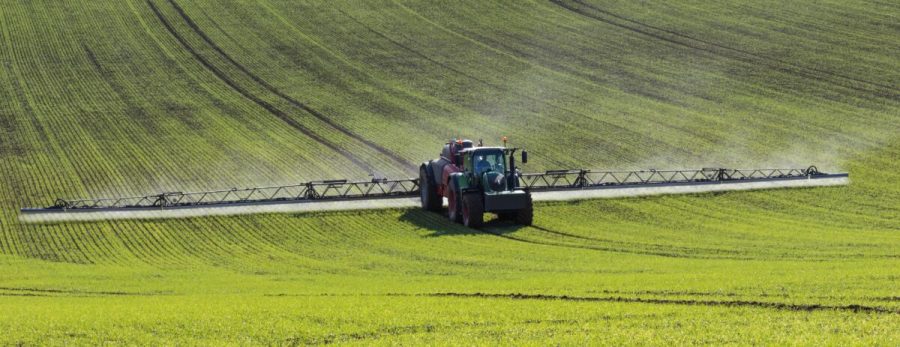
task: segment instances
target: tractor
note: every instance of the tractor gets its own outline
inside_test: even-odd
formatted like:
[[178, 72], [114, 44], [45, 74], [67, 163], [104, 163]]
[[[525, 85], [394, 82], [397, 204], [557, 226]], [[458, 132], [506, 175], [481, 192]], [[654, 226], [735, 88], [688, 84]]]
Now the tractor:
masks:
[[[501, 220], [509, 220], [522, 225], [531, 225], [533, 220], [533, 207], [532, 198], [529, 192], [519, 187], [519, 172], [516, 167], [514, 155], [518, 148], [506, 148], [506, 137], [503, 137], [504, 147], [485, 147], [480, 140], [477, 146], [471, 140], [455, 139], [445, 144], [441, 153], [440, 158], [423, 163], [420, 167], [420, 195], [422, 208], [428, 211], [441, 212], [443, 205], [443, 198], [447, 199], [448, 206], [447, 213], [450, 220], [455, 223], [461, 223], [468, 227], [477, 228], [484, 223], [484, 212], [496, 213]], [[521, 163], [527, 163], [527, 151], [521, 150]]]

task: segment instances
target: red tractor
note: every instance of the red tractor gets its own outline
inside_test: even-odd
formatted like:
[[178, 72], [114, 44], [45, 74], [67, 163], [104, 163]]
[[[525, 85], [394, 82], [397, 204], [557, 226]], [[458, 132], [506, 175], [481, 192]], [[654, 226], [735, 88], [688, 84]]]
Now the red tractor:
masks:
[[[461, 222], [468, 227], [478, 227], [482, 225], [484, 212], [496, 213], [501, 220], [511, 220], [523, 225], [531, 225], [533, 220], [533, 207], [530, 193], [519, 188], [519, 173], [515, 165], [514, 155], [518, 148], [475, 146], [471, 140], [450, 140], [444, 145], [440, 158], [423, 163], [420, 167], [420, 188], [422, 208], [429, 211], [440, 212], [443, 204], [443, 198], [447, 198], [449, 219], [454, 222]], [[521, 154], [522, 163], [527, 163], [527, 152], [523, 150]]]

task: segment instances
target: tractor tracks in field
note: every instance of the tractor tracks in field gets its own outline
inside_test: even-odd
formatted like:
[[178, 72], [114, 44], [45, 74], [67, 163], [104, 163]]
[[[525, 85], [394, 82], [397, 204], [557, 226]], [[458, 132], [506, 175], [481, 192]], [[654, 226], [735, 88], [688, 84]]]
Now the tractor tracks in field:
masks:
[[652, 25], [604, 10], [596, 6], [580, 0], [574, 0], [570, 2], [563, 0], [550, 0], [551, 3], [575, 14], [645, 36], [698, 52], [703, 52], [727, 59], [764, 67], [771, 70], [815, 80], [853, 90], [878, 97], [893, 100], [900, 100], [900, 88], [894, 86], [862, 79], [816, 68], [805, 67], [791, 62], [766, 56], [743, 49], [733, 47]]
[[[749, 259], [747, 258], [740, 258], [741, 252], [730, 250], [708, 248], [670, 246], [654, 244], [620, 241], [609, 239], [600, 238], [581, 235], [555, 230], [540, 226], [534, 225], [530, 227], [544, 232], [567, 238], [573, 238], [582, 240], [614, 244], [625, 247], [649, 247], [657, 249], [655, 250], [650, 249], [646, 251], [659, 253], [656, 255], [671, 254], [685, 255], [682, 253], [674, 253], [677, 252], [698, 252], [723, 254], [731, 256], [731, 258], [723, 257], [709, 257], [720, 259]], [[669, 253], [664, 250], [671, 250]]]
[[[361, 143], [367, 147], [389, 158], [407, 169], [415, 169], [414, 165], [396, 153], [350, 130], [314, 108], [288, 95], [251, 71], [245, 66], [234, 59], [209, 37], [174, 0], [165, 0], [191, 30], [195, 34], [223, 59], [260, 87], [296, 108], [312, 116], [338, 132]], [[171, 21], [165, 17], [156, 4], [152, 0], [147, 0], [147, 4], [169, 33], [202, 65], [232, 89], [278, 118], [285, 123], [315, 141], [340, 154], [361, 168], [369, 172], [377, 171], [363, 159], [347, 150], [342, 148], [334, 142], [321, 136], [286, 113], [271, 103], [264, 100], [243, 87], [235, 80], [194, 49], [188, 42], [175, 28]]]
[[[443, 62], [437, 60], [419, 50], [397, 40], [365, 23], [338, 7], [334, 7], [337, 11], [371, 33], [410, 53], [415, 56], [448, 71], [476, 82], [489, 88], [540, 104], [546, 105], [564, 112], [578, 118], [593, 122], [598, 122], [620, 134], [626, 133], [634, 136], [641, 137], [640, 133], [624, 126], [611, 123], [565, 106], [558, 105], [547, 100], [536, 97], [507, 86], [492, 82]], [[695, 135], [690, 129], [663, 122], [654, 122], [657, 126], [670, 128], [688, 134]], [[604, 85], [594, 77], [577, 74], [571, 71], [565, 71], [579, 76], [596, 85]], [[657, 145], [669, 148], [668, 144], [653, 140]], [[614, 140], [606, 143], [611, 146], [620, 146]], [[501, 50], [488, 44], [484, 44], [499, 53]], [[543, 67], [550, 71], [559, 72], [558, 70], [548, 67]], [[500, 54], [507, 54], [514, 57], [518, 57], [518, 55], [506, 52]], [[463, 35], [449, 29], [444, 29], [450, 32]], [[475, 40], [466, 36], [466, 40]], [[648, 118], [643, 121], [653, 121]]]
[[892, 259], [898, 257], [891, 255], [828, 254], [816, 256], [808, 256], [786, 253], [749, 253], [732, 250], [713, 248], [703, 248], [687, 247], [619, 241], [592, 237], [555, 230], [539, 226], [533, 225], [528, 228], [559, 237], [583, 241], [588, 241], [592, 243], [577, 243], [559, 242], [543, 239], [536, 239], [514, 236], [515, 234], [502, 229], [482, 228], [480, 232], [513, 241], [537, 245], [575, 249], [580, 249], [607, 252], [689, 259], [730, 260], [746, 261], [751, 260], [765, 261], [774, 259], [810, 262], [823, 262], [830, 261], [837, 257], [845, 259], [879, 258]]
[[310, 129], [303, 125], [270, 103], [256, 96], [249, 91], [239, 85], [224, 72], [218, 68], [192, 48], [185, 38], [179, 34], [172, 24], [161, 12], [157, 6], [151, 1], [147, 0], [147, 3], [156, 16], [170, 34], [204, 67], [232, 89], [246, 98], [280, 119], [287, 124], [315, 141], [340, 154], [361, 168], [368, 171], [372, 171], [372, 167], [363, 161], [358, 157], [341, 148], [332, 142], [320, 136]]
[[139, 292], [109, 291], [95, 291], [42, 288], [14, 287], [0, 287], [0, 296], [47, 297], [84, 297], [88, 296], [92, 297], [101, 296], [150, 296], [169, 295], [172, 293], [164, 292], [147, 292], [149, 293]]
[[875, 306], [870, 306], [855, 304], [843, 305], [802, 304], [745, 300], [721, 300], [667, 299], [617, 296], [595, 297], [560, 295], [534, 294], [510, 293], [484, 293], [476, 292], [470, 293], [444, 292], [438, 293], [419, 294], [416, 296], [436, 297], [473, 298], [496, 299], [527, 300], [567, 301], [576, 302], [602, 302], [625, 303], [634, 303], [666, 305], [704, 306], [709, 307], [738, 307], [759, 308], [803, 312], [826, 311], [839, 311], [859, 313], [900, 314], [900, 310]]
[[[304, 345], [323, 345], [340, 343], [345, 342], [356, 342], [377, 339], [383, 337], [414, 334], [433, 333], [457, 329], [464, 329], [497, 327], [510, 324], [517, 325], [544, 324], [579, 324], [588, 323], [599, 320], [595, 319], [575, 320], [577, 319], [531, 319], [511, 322], [507, 323], [483, 321], [481, 322], [457, 322], [438, 324], [404, 325], [400, 326], [391, 326], [376, 330], [352, 333], [336, 334], [330, 334], [325, 336], [301, 338], [302, 337], [289, 338], [284, 341], [290, 346]], [[612, 317], [606, 317], [608, 321]]]
[[[638, 290], [634, 291], [614, 290], [601, 290], [594, 293], [607, 295], [595, 296], [586, 296], [559, 294], [461, 292], [402, 293], [342, 294], [307, 294], [291, 295], [287, 294], [267, 295], [278, 297], [284, 296], [347, 297], [392, 297], [407, 298], [424, 297], [447, 298], [466, 298], [555, 301], [566, 302], [601, 302], [624, 303], [717, 307], [738, 307], [757, 308], [799, 312], [836, 311], [859, 313], [892, 314], [900, 314], [900, 308], [875, 306], [859, 304], [834, 305], [813, 303], [793, 303], [740, 299], [741, 294], [730, 292], [708, 292], [698, 291]], [[896, 302], [898, 297], [862, 297], [856, 299]], [[747, 294], [747, 296], [768, 297], [790, 299], [789, 295], [769, 294]], [[840, 300], [841, 298], [830, 296], [807, 297], [806, 299]], [[676, 296], [701, 297], [704, 299], [690, 298], [670, 298], [648, 297], [646, 296]], [[735, 299], [714, 300], [709, 297], [733, 298]], [[563, 321], [553, 321], [557, 323], [566, 323]]]
[[[704, 259], [745, 260], [752, 260], [756, 258], [744, 256], [730, 255], [715, 256], [695, 254], [688, 254], [673, 252], [634, 249], [619, 247], [615, 247], [586, 244], [576, 244], [546, 241], [547, 240], [536, 240], [513, 236], [508, 233], [494, 231], [486, 228], [481, 230], [482, 232], [509, 240], [538, 245], [577, 249], [632, 254], [657, 256], [673, 258]], [[592, 238], [553, 230], [537, 226], [530, 226], [530, 228], [538, 230], [547, 233], [565, 237], [598, 242], [602, 242], [623, 243]]]
[[126, 115], [129, 119], [140, 123], [140, 125], [150, 130], [155, 133], [160, 131], [157, 123], [150, 119], [148, 115], [143, 108], [136, 104], [132, 98], [127, 95], [125, 86], [118, 82], [112, 72], [102, 65], [94, 52], [86, 43], [82, 43], [82, 47], [88, 60], [95, 71], [99, 74], [102, 79], [122, 102], [125, 107], [125, 111]]
[[[330, 334], [318, 337], [294, 337], [284, 340], [285, 344], [290, 346], [309, 345], [326, 345], [350, 342], [357, 342], [376, 339], [387, 336], [409, 335], [411, 334], [432, 333], [438, 330], [450, 329], [463, 327], [463, 325], [455, 324], [457, 325], [445, 324], [441, 325], [435, 324], [423, 324], [421, 325], [413, 325], [393, 326], [375, 330], [351, 333]], [[487, 326], [492, 324], [484, 323], [479, 325]]]

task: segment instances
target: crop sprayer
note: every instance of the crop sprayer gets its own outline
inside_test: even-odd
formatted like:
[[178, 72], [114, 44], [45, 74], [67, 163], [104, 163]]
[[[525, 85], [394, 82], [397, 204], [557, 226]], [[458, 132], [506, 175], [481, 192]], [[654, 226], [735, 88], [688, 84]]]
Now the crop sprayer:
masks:
[[453, 139], [444, 144], [439, 157], [420, 164], [418, 178], [395, 179], [379, 178], [355, 181], [343, 179], [314, 181], [291, 185], [192, 192], [165, 192], [141, 196], [86, 199], [58, 199], [49, 207], [20, 209], [24, 221], [51, 221], [135, 218], [170, 218], [225, 214], [264, 213], [422, 206], [427, 211], [443, 212], [445, 204], [448, 219], [470, 227], [479, 227], [483, 222], [485, 213], [496, 213], [498, 218], [529, 226], [533, 220], [533, 201], [585, 199], [596, 198], [774, 188], [841, 185], [849, 183], [848, 173], [825, 173], [812, 166], [806, 168], [756, 169], [705, 168], [688, 170], [663, 170], [611, 171], [583, 169], [552, 170], [536, 173], [524, 173], [515, 165], [517, 151], [522, 164], [528, 163], [528, 151], [507, 146], [505, 136], [502, 146], [490, 147], [469, 140]]

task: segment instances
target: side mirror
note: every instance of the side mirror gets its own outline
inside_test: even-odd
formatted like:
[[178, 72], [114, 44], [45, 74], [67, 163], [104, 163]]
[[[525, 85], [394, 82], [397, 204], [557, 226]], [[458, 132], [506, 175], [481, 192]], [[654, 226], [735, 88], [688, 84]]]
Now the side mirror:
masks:
[[526, 150], [523, 150], [521, 154], [521, 160], [523, 164], [528, 162], [528, 154]]

